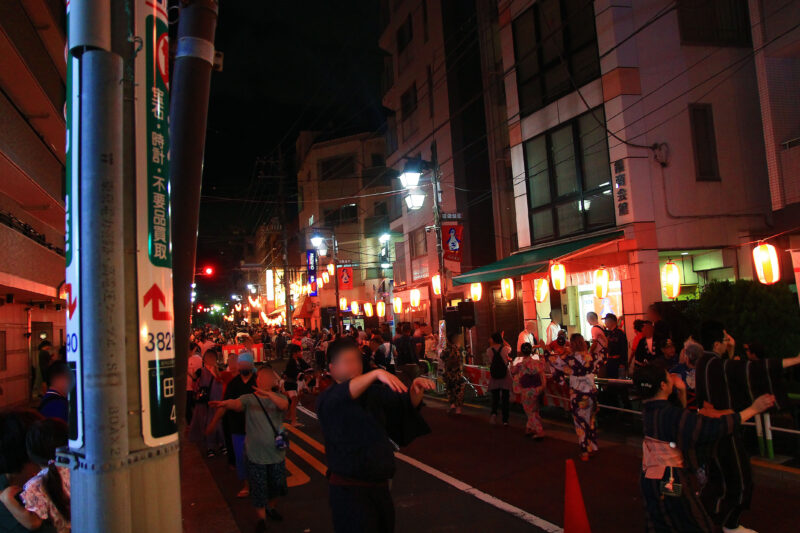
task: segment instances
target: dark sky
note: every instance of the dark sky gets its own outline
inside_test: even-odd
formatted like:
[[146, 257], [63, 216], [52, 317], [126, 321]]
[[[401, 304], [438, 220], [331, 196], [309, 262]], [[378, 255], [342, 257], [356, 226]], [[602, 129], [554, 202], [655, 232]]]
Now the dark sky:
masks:
[[[256, 158], [276, 158], [282, 150], [290, 173], [293, 168], [293, 150], [298, 131], [305, 129], [332, 131], [345, 135], [358, 130], [376, 131], [385, 119], [380, 103], [380, 76], [382, 68], [382, 54], [377, 45], [379, 35], [378, 2], [374, 0], [342, 1], [293, 1], [237, 0], [221, 2], [215, 47], [224, 54], [223, 70], [212, 75], [198, 246], [198, 266], [213, 265], [217, 270], [216, 280], [198, 280], [199, 298], [227, 295], [238, 277], [233, 271], [242, 258], [243, 243], [261, 216], [268, 218], [273, 205], [225, 201], [208, 197], [241, 198], [274, 201], [275, 187], [268, 187], [265, 180], [253, 179]], [[286, 185], [292, 190], [296, 189], [293, 175]]]

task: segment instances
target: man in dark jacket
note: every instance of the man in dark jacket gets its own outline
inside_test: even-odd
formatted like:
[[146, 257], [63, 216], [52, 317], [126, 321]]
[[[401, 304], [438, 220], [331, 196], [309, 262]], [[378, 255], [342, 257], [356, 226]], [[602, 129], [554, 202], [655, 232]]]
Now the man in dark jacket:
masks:
[[69, 406], [68, 395], [73, 383], [72, 372], [67, 363], [62, 361], [57, 361], [50, 364], [47, 370], [45, 378], [47, 386], [47, 391], [44, 395], [38, 408], [39, 412], [47, 418], [56, 418], [68, 423]]
[[382, 369], [377, 369], [364, 374], [361, 355], [356, 342], [344, 337], [330, 344], [328, 350], [331, 374], [336, 383], [325, 390], [318, 399], [317, 410], [325, 441], [330, 491], [329, 496], [334, 530], [338, 533], [394, 532], [394, 508], [389, 489], [389, 483], [395, 472], [394, 454], [395, 444], [405, 446], [418, 436], [429, 433], [430, 429], [420, 415], [424, 391], [435, 387], [428, 379], [416, 378], [408, 389], [397, 377]]

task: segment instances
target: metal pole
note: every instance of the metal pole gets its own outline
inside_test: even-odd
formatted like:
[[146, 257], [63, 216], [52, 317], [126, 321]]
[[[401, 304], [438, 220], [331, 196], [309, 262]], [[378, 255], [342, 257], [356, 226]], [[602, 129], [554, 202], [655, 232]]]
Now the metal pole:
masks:
[[83, 458], [78, 459], [72, 473], [72, 527], [74, 531], [100, 531], [112, 533], [131, 531], [131, 495], [128, 462], [129, 449], [127, 419], [125, 330], [125, 294], [123, 230], [123, 62], [121, 56], [105, 50], [89, 50], [80, 54], [80, 191], [81, 289], [80, 298], [84, 319], [81, 326], [84, 443]]
[[332, 257], [334, 266], [334, 276], [335, 298], [335, 309], [336, 327], [337, 335], [341, 333], [343, 328], [342, 326], [339, 289], [339, 281], [337, 247], [337, 243], [335, 229], [335, 225], [332, 229], [332, 245], [333, 253]]
[[[171, 196], [178, 200], [172, 202], [173, 262], [175, 330], [175, 376], [180, 378], [187, 373], [191, 309], [191, 285], [194, 279], [202, 172], [211, 76], [214, 54], [213, 46], [218, 12], [218, 0], [183, 0], [180, 4], [177, 49], [173, 67], [170, 107], [170, 176]], [[186, 379], [176, 379], [176, 412], [179, 428], [185, 423]]]
[[[283, 209], [284, 216], [282, 221], [283, 243], [284, 248], [283, 253], [284, 279], [285, 305], [286, 325], [288, 333], [291, 335], [293, 331], [292, 317], [293, 311], [291, 303], [288, 254], [288, 237], [287, 222], [285, 214], [285, 206]], [[286, 205], [283, 201], [282, 204]]]
[[432, 190], [433, 188], [433, 205], [434, 227], [437, 241], [436, 244], [439, 268], [441, 292], [440, 296], [441, 300], [441, 312], [440, 321], [445, 319], [446, 304], [447, 282], [443, 254], [440, 204], [439, 195], [439, 187], [440, 171], [435, 151], [433, 156]]

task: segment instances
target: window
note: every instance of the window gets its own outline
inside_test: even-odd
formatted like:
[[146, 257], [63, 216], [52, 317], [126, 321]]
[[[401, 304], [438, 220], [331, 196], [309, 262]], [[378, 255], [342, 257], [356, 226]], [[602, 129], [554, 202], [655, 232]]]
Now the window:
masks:
[[614, 225], [615, 221], [607, 140], [603, 108], [598, 108], [526, 142], [524, 148], [528, 193], [533, 241], [537, 243]]
[[395, 260], [393, 264], [393, 277], [395, 284], [401, 284], [407, 282], [407, 273], [405, 259], [405, 247], [404, 242], [400, 241], [395, 243]]
[[696, 180], [701, 181], [720, 181], [712, 109], [711, 104], [689, 104], [689, 113], [696, 171]]
[[321, 180], [325, 180], [345, 178], [350, 178], [355, 176], [355, 155], [347, 155], [345, 156], [338, 156], [325, 159], [319, 162], [319, 174]]
[[405, 22], [398, 28], [396, 34], [397, 50], [398, 54], [403, 52], [411, 42], [413, 37], [412, 26], [412, 19], [410, 14]]
[[409, 245], [412, 258], [416, 258], [427, 254], [427, 236], [424, 226], [412, 232], [409, 236]]
[[416, 84], [414, 83], [401, 97], [401, 108], [402, 120], [405, 120], [411, 116], [417, 107], [417, 97]]
[[354, 223], [358, 222], [358, 208], [356, 204], [350, 204], [341, 207], [340, 222], [343, 224]]
[[678, 16], [681, 41], [683, 45], [700, 45], [723, 46], [746, 47], [751, 45], [751, 32], [747, 2], [742, 0], [678, 0]]
[[573, 91], [573, 83], [579, 87], [600, 76], [600, 70], [593, 3], [580, 0], [540, 0], [513, 21], [513, 30], [520, 109], [521, 115], [526, 115]]
[[372, 153], [371, 156], [371, 166], [374, 167], [384, 167], [385, 165], [385, 159], [383, 154], [381, 153]]

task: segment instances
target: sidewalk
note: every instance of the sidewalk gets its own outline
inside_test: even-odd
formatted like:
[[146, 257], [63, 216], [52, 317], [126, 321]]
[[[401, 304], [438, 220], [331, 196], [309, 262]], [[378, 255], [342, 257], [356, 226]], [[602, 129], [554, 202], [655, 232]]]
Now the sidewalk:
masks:
[[180, 451], [181, 489], [183, 528], [184, 533], [241, 533], [235, 522], [230, 508], [223, 497], [197, 446], [186, 439], [182, 445]]

